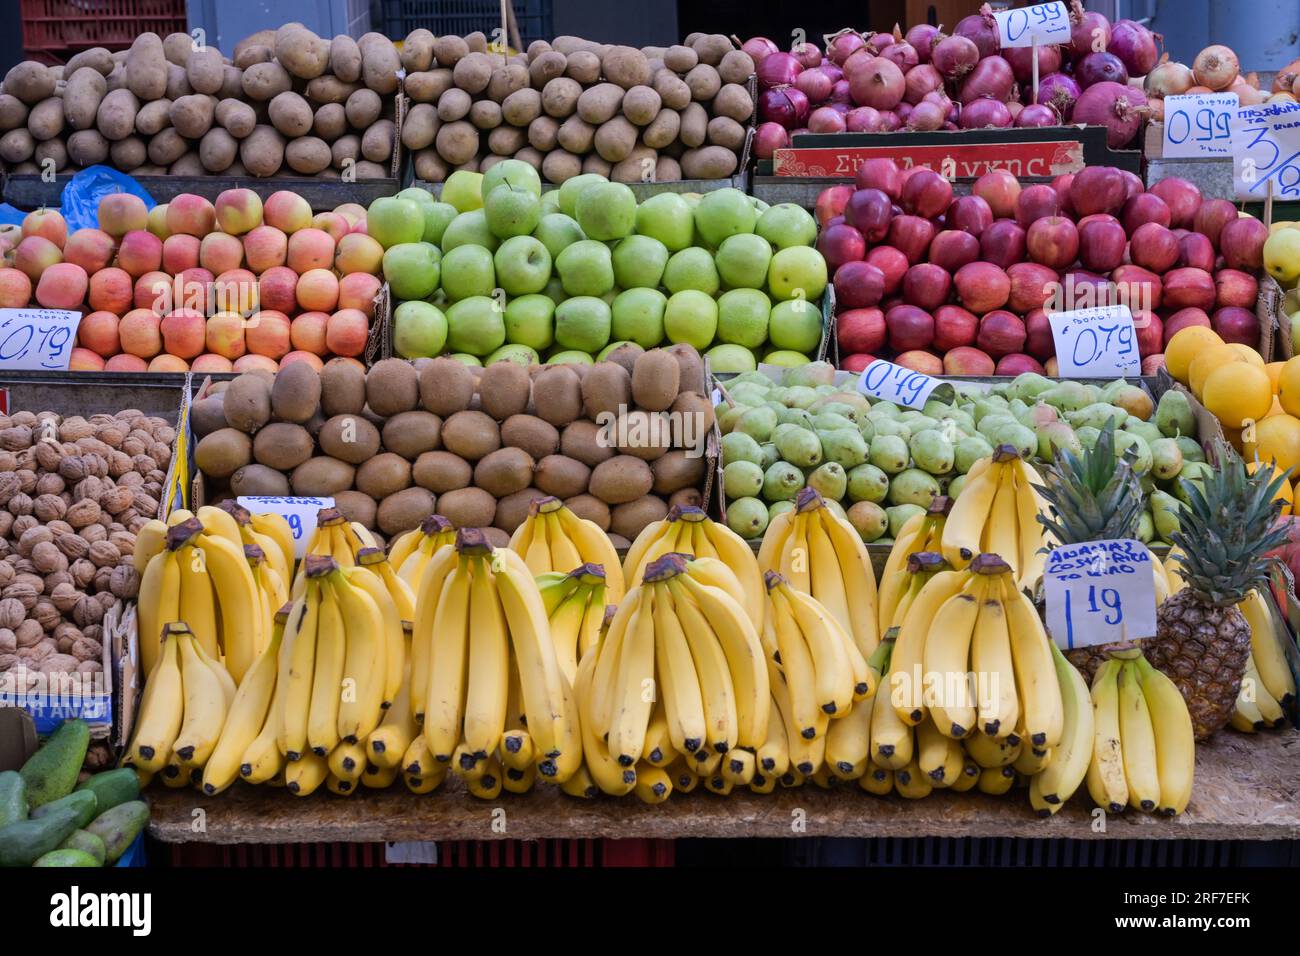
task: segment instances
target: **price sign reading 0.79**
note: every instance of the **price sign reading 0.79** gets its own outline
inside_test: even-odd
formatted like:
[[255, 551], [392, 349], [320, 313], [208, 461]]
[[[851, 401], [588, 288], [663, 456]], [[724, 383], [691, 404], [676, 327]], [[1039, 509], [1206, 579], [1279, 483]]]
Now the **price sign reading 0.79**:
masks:
[[1063, 2], [1050, 2], [993, 13], [999, 34], [1000, 47], [1004, 48], [1029, 47], [1036, 42], [1042, 45], [1068, 43], [1071, 36], [1071, 24], [1069, 14]]
[[1231, 121], [1239, 106], [1238, 96], [1234, 93], [1176, 95], [1165, 97], [1164, 136], [1162, 150], [1164, 158], [1217, 158], [1230, 157], [1232, 153]]
[[862, 371], [857, 387], [858, 392], [911, 409], [919, 409], [923, 407], [931, 394], [942, 382], [932, 377], [883, 360], [875, 360]]
[[1064, 377], [1096, 377], [1109, 378], [1140, 375], [1141, 364], [1132, 314], [1125, 304], [1049, 314], [1059, 366], [1059, 374]]
[[0, 308], [0, 369], [38, 371], [49, 370], [67, 370], [81, 316], [81, 312], [38, 308]]

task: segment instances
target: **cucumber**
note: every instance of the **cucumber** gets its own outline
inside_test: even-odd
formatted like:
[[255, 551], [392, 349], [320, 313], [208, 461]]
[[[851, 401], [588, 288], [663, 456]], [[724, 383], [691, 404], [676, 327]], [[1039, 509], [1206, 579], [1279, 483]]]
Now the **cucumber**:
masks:
[[66, 720], [47, 740], [45, 744], [27, 761], [19, 771], [27, 786], [27, 799], [32, 808], [60, 799], [73, 791], [88, 748], [89, 740], [89, 727], [83, 720]]
[[73, 849], [82, 851], [90, 855], [96, 860], [96, 864], [102, 866], [106, 858], [106, 848], [102, 839], [98, 836], [78, 828], [69, 837], [60, 844], [59, 849]]
[[147, 804], [142, 801], [128, 801], [101, 814], [83, 829], [102, 838], [106, 848], [106, 863], [114, 863], [123, 855], [147, 824], [149, 819], [149, 809]]
[[78, 811], [72, 807], [63, 807], [39, 819], [18, 821], [0, 829], [0, 867], [28, 867], [43, 855], [58, 848], [77, 828]]
[[118, 805], [138, 798], [140, 791], [139, 775], [133, 768], [126, 767], [97, 774], [89, 778], [77, 787], [75, 792], [93, 791], [98, 799], [98, 812], [102, 813]]
[[88, 853], [77, 849], [56, 849], [43, 855], [33, 863], [33, 867], [98, 867], [103, 865]]
[[26, 819], [29, 811], [25, 781], [19, 773], [13, 770], [0, 772], [0, 828]]
[[98, 801], [96, 795], [90, 791], [75, 791], [66, 796], [36, 808], [31, 812], [31, 819], [40, 819], [64, 807], [71, 807], [77, 811], [77, 828], [83, 827], [93, 819], [98, 814]]

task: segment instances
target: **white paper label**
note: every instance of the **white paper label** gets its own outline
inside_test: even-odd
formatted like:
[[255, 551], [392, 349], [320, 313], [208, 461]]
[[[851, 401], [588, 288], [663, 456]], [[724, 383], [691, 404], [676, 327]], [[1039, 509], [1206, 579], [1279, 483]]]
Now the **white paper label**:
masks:
[[1139, 540], [1123, 539], [1090, 542], [1056, 547], [1048, 553], [1044, 573], [1048, 630], [1059, 647], [1066, 649], [1153, 637], [1156, 632], [1156, 611], [1152, 554]]
[[1268, 194], [1270, 181], [1274, 198], [1281, 201], [1294, 201], [1300, 198], [1300, 103], [1275, 103], [1241, 107], [1235, 112], [1231, 125], [1235, 192], [1238, 199], [1263, 202]]
[[1239, 97], [1234, 93], [1168, 95], [1164, 100], [1165, 110], [1163, 129], [1163, 157], [1167, 159], [1176, 158], [1224, 158], [1232, 156], [1232, 119], [1239, 107]]
[[932, 377], [883, 360], [875, 360], [862, 371], [856, 389], [866, 395], [912, 409], [919, 409], [923, 407], [931, 394], [943, 382]]
[[436, 865], [438, 861], [436, 841], [400, 841], [385, 843], [385, 861], [390, 864], [413, 864]]
[[1064, 2], [1056, 2], [1037, 4], [994, 13], [1001, 48], [1031, 47], [1036, 39], [1039, 45], [1069, 43], [1071, 36], [1071, 26], [1068, 12]]
[[301, 559], [305, 554], [307, 546], [316, 528], [318, 512], [322, 509], [336, 507], [333, 497], [241, 496], [236, 499], [239, 505], [256, 514], [276, 513], [282, 516], [288, 524], [294, 539], [296, 558]]
[[21, 309], [9, 308], [0, 309], [0, 368], [12, 370], [67, 370], [71, 352], [76, 340], [76, 333], [82, 316], [81, 312], [34, 307]]
[[1048, 317], [1052, 329], [1060, 377], [1077, 377], [1109, 378], [1138, 376], [1142, 370], [1132, 315], [1128, 307], [1121, 304], [1096, 308], [1050, 313]]

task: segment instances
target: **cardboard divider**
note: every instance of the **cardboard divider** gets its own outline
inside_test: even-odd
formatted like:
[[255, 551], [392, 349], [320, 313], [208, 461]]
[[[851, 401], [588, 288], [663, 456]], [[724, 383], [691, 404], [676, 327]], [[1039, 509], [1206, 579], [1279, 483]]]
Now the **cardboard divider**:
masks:
[[1292, 338], [1290, 318], [1283, 309], [1284, 292], [1281, 287], [1271, 275], [1264, 273], [1260, 279], [1259, 290], [1256, 306], [1256, 313], [1259, 318], [1261, 327], [1261, 341], [1266, 334], [1270, 342], [1270, 354], [1265, 357], [1265, 361], [1286, 361], [1294, 356], [1294, 343]]

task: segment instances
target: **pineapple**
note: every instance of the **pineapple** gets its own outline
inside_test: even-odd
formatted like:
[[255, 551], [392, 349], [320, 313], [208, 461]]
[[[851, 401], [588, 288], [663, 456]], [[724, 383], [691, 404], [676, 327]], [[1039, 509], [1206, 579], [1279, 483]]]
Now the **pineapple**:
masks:
[[1143, 645], [1148, 660], [1177, 684], [1188, 704], [1197, 740], [1204, 740], [1224, 726], [1232, 714], [1251, 648], [1251, 628], [1237, 605], [1255, 588], [1267, 585], [1269, 559], [1264, 555], [1285, 542], [1286, 528], [1275, 526], [1282, 504], [1273, 499], [1285, 475], [1267, 469], [1249, 475], [1240, 456], [1221, 442], [1215, 452], [1218, 467], [1206, 471], [1196, 484], [1184, 482], [1187, 501], [1181, 515], [1181, 530], [1170, 536], [1179, 551], [1176, 570], [1186, 584], [1157, 608], [1157, 636]]

